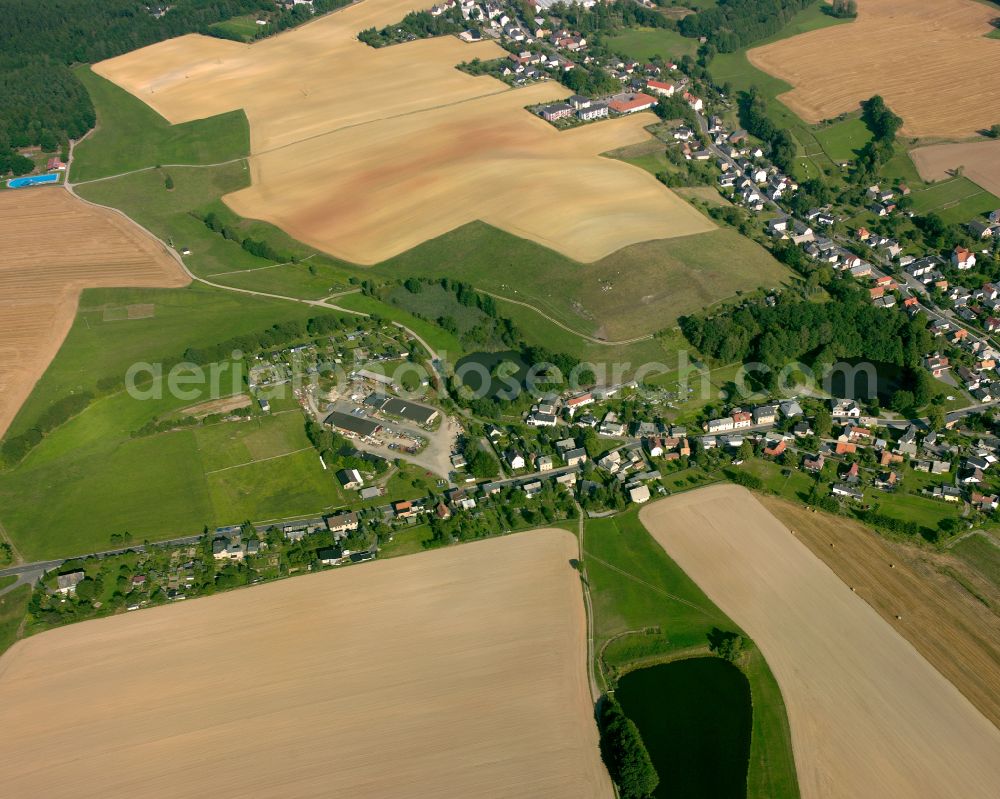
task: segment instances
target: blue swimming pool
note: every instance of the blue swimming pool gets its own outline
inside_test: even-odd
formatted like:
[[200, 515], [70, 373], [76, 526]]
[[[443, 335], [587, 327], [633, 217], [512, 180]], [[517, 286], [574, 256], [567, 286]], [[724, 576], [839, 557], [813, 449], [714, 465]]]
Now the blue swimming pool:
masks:
[[59, 173], [53, 172], [40, 175], [35, 175], [11, 179], [7, 181], [8, 188], [19, 188], [31, 186], [58, 182], [60, 177]]

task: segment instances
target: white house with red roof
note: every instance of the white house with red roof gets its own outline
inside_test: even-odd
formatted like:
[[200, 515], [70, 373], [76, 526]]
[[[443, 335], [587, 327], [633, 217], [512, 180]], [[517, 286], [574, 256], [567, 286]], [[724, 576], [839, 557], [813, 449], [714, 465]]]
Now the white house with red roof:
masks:
[[968, 270], [973, 268], [976, 263], [976, 258], [975, 254], [958, 244], [954, 249], [951, 258], [953, 265], [960, 270]]
[[647, 89], [658, 95], [670, 97], [674, 94], [676, 87], [673, 82], [650, 79], [646, 83]]
[[697, 112], [703, 111], [704, 107], [704, 103], [702, 99], [697, 97], [689, 92], [685, 91], [683, 94], [683, 99], [691, 108]]

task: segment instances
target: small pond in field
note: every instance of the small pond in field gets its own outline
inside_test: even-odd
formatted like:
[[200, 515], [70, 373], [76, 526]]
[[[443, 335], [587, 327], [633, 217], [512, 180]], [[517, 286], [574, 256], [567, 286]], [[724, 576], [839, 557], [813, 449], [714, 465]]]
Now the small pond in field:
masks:
[[752, 710], [749, 682], [737, 667], [720, 658], [693, 658], [636, 670], [621, 678], [615, 696], [625, 712], [637, 725], [661, 780], [654, 797], [677, 799], [744, 799], [750, 746]]

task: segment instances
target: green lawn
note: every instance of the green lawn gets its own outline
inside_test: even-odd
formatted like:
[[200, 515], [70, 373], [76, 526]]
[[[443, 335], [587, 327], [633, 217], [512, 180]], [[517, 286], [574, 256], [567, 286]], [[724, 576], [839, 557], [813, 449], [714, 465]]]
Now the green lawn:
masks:
[[25, 615], [31, 592], [31, 586], [24, 585], [0, 597], [0, 654], [4, 653], [16, 640], [21, 623]]
[[577, 332], [618, 341], [673, 326], [680, 315], [693, 312], [743, 291], [785, 283], [791, 273], [762, 248], [730, 229], [721, 228], [712, 232], [635, 244], [593, 263], [577, 263], [555, 252], [481, 223], [472, 223], [421, 245], [373, 268], [376, 273], [394, 276], [409, 275], [456, 278], [493, 293], [528, 303]]
[[[206, 474], [208, 489], [216, 519], [222, 524], [237, 523], [245, 519], [261, 522], [296, 516], [318, 515], [344, 505], [344, 498], [333, 470], [322, 470], [317, 453], [311, 449], [268, 460]], [[302, 415], [296, 414], [299, 424], [303, 423]]]
[[[721, 612], [666, 554], [639, 522], [637, 512], [633, 510], [612, 518], [587, 520], [584, 559], [590, 581], [594, 608], [595, 646], [599, 653], [607, 641], [624, 632], [659, 626], [660, 634], [627, 636], [616, 640], [604, 650], [606, 662], [613, 668], [628, 668], [629, 664], [681, 655], [686, 650], [705, 647], [710, 629], [738, 630], [737, 626]], [[799, 796], [785, 708], [777, 683], [759, 652], [754, 647], [743, 668], [750, 682], [754, 711], [747, 795], [752, 799], [790, 798]]]
[[235, 37], [238, 37], [247, 42], [253, 41], [259, 30], [266, 29], [266, 26], [258, 26], [256, 21], [257, 17], [253, 15], [246, 15], [236, 17], [220, 22], [213, 23], [208, 27], [220, 31]]
[[91, 95], [98, 117], [97, 128], [75, 149], [71, 178], [74, 182], [92, 179], [162, 164], [212, 164], [243, 157], [249, 153], [249, 126], [243, 111], [235, 111], [178, 125], [172, 125], [143, 102], [119, 87], [92, 72], [89, 66], [80, 66], [75, 73]]
[[[256, 491], [275, 498], [273, 505], [249, 505], [237, 513], [228, 497], [239, 493], [232, 480], [217, 478], [211, 486], [204, 472], [306, 447], [299, 412], [229, 427], [188, 429], [141, 438], [131, 435], [151, 419], [168, 417], [199, 400], [170, 398], [138, 400], [122, 391], [96, 400], [82, 413], [54, 431], [16, 467], [0, 473], [0, 519], [26, 558], [34, 559], [107, 548], [111, 534], [129, 530], [135, 539], [168, 537], [200, 530], [206, 524], [239, 522], [255, 511], [271, 515], [294, 504], [282, 499], [280, 460], [254, 474]], [[263, 329], [277, 322], [314, 315], [316, 311], [302, 304], [258, 299], [196, 285], [184, 290], [96, 290], [84, 292], [80, 312], [63, 346], [17, 418], [13, 431], [27, 429], [51, 401], [81, 388], [92, 389], [100, 377], [123, 375], [137, 361], [177, 361], [186, 347], [210, 345], [238, 334]], [[292, 512], [309, 513], [341, 500], [339, 491], [314, 458], [309, 475], [300, 469], [295, 475], [313, 494]], [[105, 309], [136, 302], [154, 303], [155, 313], [152, 318], [129, 321], [105, 321]], [[227, 375], [222, 394], [233, 393]]]
[[959, 176], [920, 188], [912, 188], [913, 210], [918, 214], [937, 213], [948, 223], [964, 223], [987, 212], [994, 210], [1000, 205], [1000, 199], [964, 177]]
[[311, 447], [304, 434], [304, 420], [302, 414], [294, 412], [255, 416], [246, 421], [237, 423], [220, 423], [196, 428], [197, 445], [205, 470], [210, 473], [254, 462], [284, 456], [299, 450]]
[[655, 55], [665, 60], [673, 60], [678, 61], [685, 55], [695, 56], [699, 45], [697, 39], [684, 37], [676, 31], [660, 28], [630, 28], [606, 39], [607, 48], [623, 57], [627, 57], [640, 61], [650, 61]]
[[[214, 521], [193, 431], [187, 430], [148, 438], [101, 441], [53, 460], [41, 459], [34, 465], [34, 454], [23, 465], [0, 476], [0, 500], [5, 528], [28, 561], [90, 552], [111, 547], [111, 534], [129, 532], [135, 540], [166, 538], [196, 533]], [[80, 416], [74, 426], [86, 425], [93, 409]], [[61, 438], [58, 432], [38, 448]]]
[[135, 540], [175, 537], [222, 525], [320, 513], [347, 503], [332, 470], [324, 470], [305, 436], [303, 415], [298, 411], [132, 438], [129, 433], [145, 420], [169, 412], [191, 401], [170, 398], [144, 403], [122, 394], [95, 401], [85, 412], [50, 435], [16, 469], [0, 474], [0, 506], [4, 507], [3, 524], [28, 560], [108, 549], [111, 534], [129, 532]]
[[860, 118], [849, 118], [828, 126], [817, 129], [815, 133], [816, 138], [829, 158], [836, 162], [842, 162], [854, 160], [858, 151], [872, 138], [871, 132]]
[[[252, 297], [224, 291], [195, 283], [185, 289], [89, 289], [83, 293], [74, 323], [60, 351], [33, 391], [10, 428], [13, 435], [31, 427], [43, 409], [56, 400], [76, 391], [94, 389], [99, 378], [122, 377], [133, 363], [145, 361], [177, 361], [188, 347], [207, 346], [243, 333], [266, 329], [277, 322], [307, 318], [322, 312], [301, 304]], [[114, 311], [133, 304], [152, 304], [153, 316], [143, 319], [107, 321], [117, 316]]]
[[422, 524], [393, 531], [390, 539], [385, 539], [380, 543], [379, 558], [394, 557], [412, 554], [423, 551], [422, 542], [431, 538], [431, 532], [428, 525]]
[[996, 586], [1000, 586], [1000, 549], [992, 541], [981, 535], [974, 535], [966, 538], [953, 547], [952, 552], [975, 569]]

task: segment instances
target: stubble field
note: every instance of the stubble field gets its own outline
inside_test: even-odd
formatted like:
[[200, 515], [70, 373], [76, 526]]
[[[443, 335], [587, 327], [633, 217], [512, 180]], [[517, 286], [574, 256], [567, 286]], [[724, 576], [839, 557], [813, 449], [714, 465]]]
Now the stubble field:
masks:
[[374, 50], [355, 39], [359, 29], [398, 21], [413, 6], [409, 0], [370, 0], [251, 46], [193, 35], [163, 42], [96, 65], [94, 71], [125, 88], [175, 124], [243, 107], [250, 124], [252, 185], [224, 199], [241, 216], [273, 222], [301, 241], [355, 263], [374, 264], [477, 218], [588, 263], [631, 243], [713, 230], [715, 225], [640, 169], [599, 157], [600, 153], [649, 139], [643, 127], [657, 121], [649, 112], [561, 133], [523, 107], [567, 97], [569, 90], [552, 81], [516, 90], [490, 77], [475, 77], [454, 69], [460, 61], [506, 57], [495, 43], [465, 44], [450, 36]]
[[0, 748], [5, 754], [0, 794], [97, 797], [188, 795], [279, 797], [348, 796], [470, 797], [481, 796], [611, 797], [612, 788], [600, 760], [585, 667], [586, 628], [578, 575], [568, 562], [577, 553], [574, 537], [566, 532], [548, 529], [285, 581], [157, 609], [70, 626], [19, 642], [0, 661]]
[[804, 546], [746, 490], [726, 484], [681, 494], [645, 508], [639, 517], [663, 548], [724, 612], [741, 625], [759, 646], [780, 685], [787, 709], [801, 793], [804, 798], [852, 796], [858, 799], [910, 799], [918, 795], [962, 799], [993, 796], [1000, 777], [1000, 731], [881, 617]]
[[81, 290], [87, 287], [180, 287], [188, 284], [186, 276], [160, 243], [119, 215], [87, 205], [61, 189], [47, 188], [10, 190], [0, 193], [0, 437], [4, 434], [22, 404], [55, 355], [72, 324]]
[[973, 0], [941, 0], [931, 4], [923, 0], [858, 0], [859, 14], [855, 21], [810, 32], [750, 50], [746, 55], [753, 65], [795, 86], [779, 98], [804, 120], [813, 123], [858, 109], [858, 102], [878, 93], [904, 121], [903, 133], [915, 137], [933, 136], [952, 137], [969, 136], [1000, 121], [1000, 95], [989, 77], [1000, 71], [1000, 40], [987, 38], [998, 10]]
[[916, 148], [909, 153], [921, 177], [926, 181], [947, 179], [953, 171], [959, 168], [964, 176], [992, 194], [1000, 196], [1000, 141], [993, 140], [963, 143], [939, 144]]
[[[759, 500], [847, 584], [910, 642], [939, 671], [957, 687], [993, 723], [1000, 726], [1000, 622], [992, 607], [1000, 607], [1000, 591], [963, 564], [962, 560], [944, 553], [923, 550], [887, 539], [860, 524], [837, 516], [812, 512], [802, 506], [776, 497], [763, 497]], [[975, 589], [980, 598], [973, 595], [953, 575]]]

